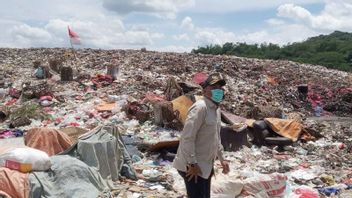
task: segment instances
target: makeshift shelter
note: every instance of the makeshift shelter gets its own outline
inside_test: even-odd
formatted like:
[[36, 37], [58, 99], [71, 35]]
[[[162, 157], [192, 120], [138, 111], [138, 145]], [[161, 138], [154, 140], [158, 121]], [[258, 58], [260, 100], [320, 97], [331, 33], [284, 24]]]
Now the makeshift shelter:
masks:
[[29, 174], [30, 192], [30, 197], [76, 197], [97, 197], [105, 192], [110, 192], [109, 188], [106, 182], [99, 173], [97, 169], [89, 166], [83, 162], [73, 157], [66, 155], [58, 155], [50, 157], [53, 165], [50, 171], [44, 172], [33, 172]]
[[97, 168], [102, 177], [107, 180], [110, 188], [116, 188], [114, 181], [118, 180], [121, 170], [127, 178], [136, 179], [136, 175], [131, 165], [131, 159], [120, 135], [117, 127], [112, 125], [106, 125], [104, 126], [100, 126], [81, 136], [76, 144], [62, 154], [67, 154], [77, 157], [88, 165]]
[[41, 150], [45, 152], [50, 156], [55, 155], [64, 151], [73, 145], [73, 140], [67, 135], [65, 133], [55, 129], [43, 128], [34, 128], [29, 130], [26, 134], [25, 139], [24, 137], [25, 145], [27, 146]]
[[64, 151], [57, 154], [58, 150], [49, 150], [46, 145], [61, 142], [58, 140], [51, 140], [56, 138], [69, 137], [62, 132], [52, 129], [33, 129], [27, 139], [27, 143], [32, 141], [31, 138], [38, 139], [38, 137], [43, 144], [33, 145], [37, 148], [50, 153], [55, 153], [50, 158], [52, 165], [51, 169], [45, 172], [31, 172], [30, 175], [4, 168], [0, 168], [0, 182], [1, 186], [9, 186], [9, 188], [1, 188], [0, 195], [15, 197], [30, 197], [97, 197], [103, 195], [109, 197], [111, 190], [119, 189], [119, 185], [116, 183], [121, 175], [131, 179], [136, 179], [136, 173], [131, 165], [131, 159], [123, 141], [116, 126], [109, 125], [100, 126], [79, 137], [77, 142]]
[[18, 171], [9, 169], [8, 168], [0, 167], [0, 197], [4, 196], [5, 197], [27, 198], [29, 194], [30, 190], [30, 188], [28, 180], [28, 173], [22, 173]]

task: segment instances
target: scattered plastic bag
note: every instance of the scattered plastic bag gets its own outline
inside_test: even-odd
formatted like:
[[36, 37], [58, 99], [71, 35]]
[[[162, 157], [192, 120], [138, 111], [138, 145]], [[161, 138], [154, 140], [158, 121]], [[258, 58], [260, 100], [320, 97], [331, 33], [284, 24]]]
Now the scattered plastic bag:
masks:
[[53, 103], [51, 101], [47, 100], [42, 100], [40, 103], [42, 106], [47, 107], [51, 105]]
[[161, 172], [157, 170], [154, 169], [150, 170], [145, 169], [145, 170], [142, 171], [143, 176], [148, 177], [156, 177], [161, 176]]
[[322, 194], [324, 194], [328, 196], [334, 195], [338, 195], [336, 194], [340, 193], [341, 190], [333, 187], [330, 187], [326, 188], [320, 188], [318, 191]]
[[0, 166], [15, 170], [22, 171], [20, 172], [41, 171], [45, 171], [51, 168], [51, 162], [49, 156], [45, 152], [35, 149], [27, 147], [16, 148], [12, 147], [7, 147], [9, 148], [0, 148]]
[[6, 96], [8, 91], [6, 89], [0, 88], [0, 99], [5, 97]]
[[145, 178], [148, 181], [153, 182], [157, 182], [161, 181], [161, 177], [162, 173], [160, 171], [152, 169], [153, 170], [143, 170], [142, 174]]
[[234, 198], [240, 195], [244, 185], [243, 184], [241, 181], [231, 181], [227, 179], [215, 178], [217, 179], [215, 180], [222, 180], [217, 182], [212, 182], [212, 196], [210, 197], [217, 198]]
[[296, 170], [290, 173], [290, 176], [295, 179], [303, 181], [308, 181], [314, 179], [318, 177], [316, 173], [315, 173], [313, 169], [300, 169]]
[[261, 175], [257, 177], [247, 178], [249, 179], [244, 180], [244, 185], [242, 193], [243, 196], [252, 195], [256, 197], [258, 197], [257, 195], [261, 194], [260, 198], [261, 197], [284, 197], [285, 194], [287, 177], [283, 174], [275, 173], [268, 175]]
[[130, 129], [133, 129], [137, 127], [138, 125], [139, 127], [139, 123], [138, 120], [133, 119], [131, 120], [130, 120], [124, 123], [125, 127], [126, 125], [126, 128]]

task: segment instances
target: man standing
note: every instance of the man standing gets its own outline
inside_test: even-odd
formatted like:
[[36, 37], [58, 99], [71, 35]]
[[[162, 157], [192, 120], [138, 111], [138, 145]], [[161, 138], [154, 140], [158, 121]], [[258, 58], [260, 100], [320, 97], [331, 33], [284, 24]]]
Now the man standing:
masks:
[[188, 116], [183, 129], [178, 150], [173, 165], [178, 171], [185, 181], [187, 192], [189, 198], [209, 198], [210, 194], [211, 178], [214, 173], [213, 167], [215, 159], [218, 158], [220, 161], [223, 169], [223, 173], [227, 174], [229, 171], [229, 165], [223, 158], [222, 152], [223, 148], [221, 144], [220, 134], [221, 120], [221, 112], [218, 104], [224, 99], [224, 91], [223, 87], [226, 83], [221, 74], [219, 73], [214, 73], [209, 75], [205, 82], [203, 84], [203, 99], [199, 100], [189, 109]]

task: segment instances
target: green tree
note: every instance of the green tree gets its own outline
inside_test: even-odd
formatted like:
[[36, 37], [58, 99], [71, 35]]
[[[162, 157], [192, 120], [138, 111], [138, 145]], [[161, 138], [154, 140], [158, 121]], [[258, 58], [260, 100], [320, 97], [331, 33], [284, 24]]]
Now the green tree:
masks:
[[212, 45], [202, 46], [192, 50], [193, 53], [212, 54], [225, 54], [232, 55], [255, 58], [276, 59], [284, 59], [296, 61], [304, 63], [319, 64], [331, 68], [347, 71], [352, 71], [352, 33], [349, 33], [336, 31], [329, 35], [321, 35], [307, 39], [307, 41], [291, 43], [281, 47], [275, 44], [269, 43], [254, 44], [250, 45], [245, 43], [226, 43], [221, 46], [219, 45]]

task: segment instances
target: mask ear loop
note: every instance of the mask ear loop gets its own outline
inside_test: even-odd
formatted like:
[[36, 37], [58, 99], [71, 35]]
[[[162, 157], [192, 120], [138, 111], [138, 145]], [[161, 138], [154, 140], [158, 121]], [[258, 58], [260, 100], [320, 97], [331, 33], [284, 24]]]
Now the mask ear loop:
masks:
[[223, 101], [225, 99], [226, 93], [225, 89], [222, 87], [218, 89], [221, 89], [223, 92]]

